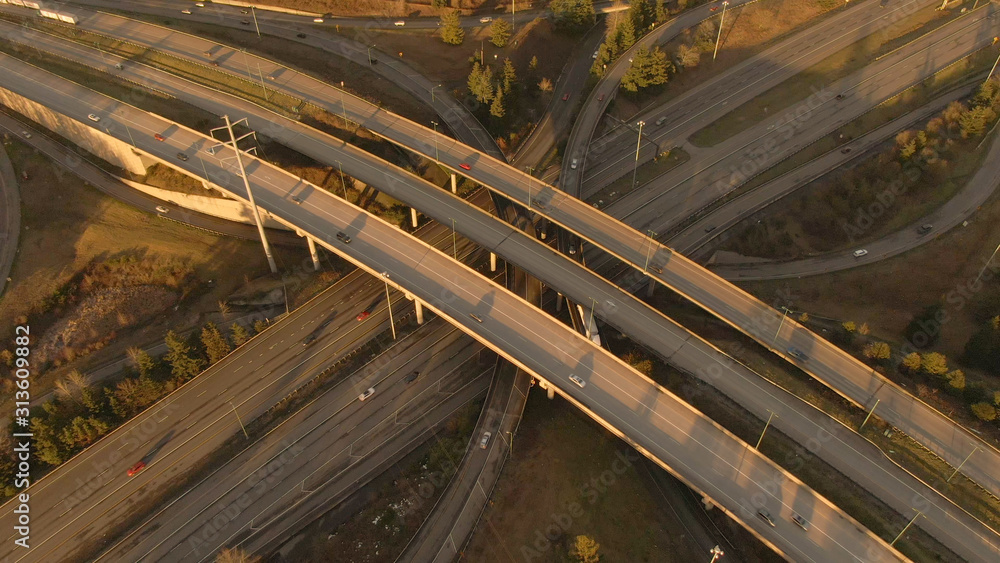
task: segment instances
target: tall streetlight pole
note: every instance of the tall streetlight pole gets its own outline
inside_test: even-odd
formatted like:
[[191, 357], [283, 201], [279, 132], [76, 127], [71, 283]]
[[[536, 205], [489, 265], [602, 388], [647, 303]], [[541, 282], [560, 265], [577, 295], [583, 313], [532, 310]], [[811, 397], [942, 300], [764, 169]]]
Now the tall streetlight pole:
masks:
[[770, 414], [768, 419], [763, 430], [755, 447], [756, 450], [759, 450], [760, 445], [773, 417], [776, 416], [774, 412], [767, 409]]
[[916, 515], [912, 518], [896, 537], [892, 541], [889, 545], [892, 546], [900, 539], [907, 530], [915, 521], [918, 517], [922, 515], [921, 511], [917, 511]]
[[594, 312], [596, 308], [597, 300], [591, 297], [592, 305], [591, 310], [590, 321], [586, 327], [587, 337], [591, 339], [593, 338], [593, 328], [597, 328], [594, 324]]
[[244, 433], [246, 438], [250, 438], [245, 427], [243, 424], [241, 419], [235, 406], [232, 401], [229, 401], [231, 406], [232, 406], [234, 414], [235, 414], [242, 429]]
[[647, 233], [649, 237], [645, 264], [643, 270], [646, 273], [649, 263], [654, 243], [655, 237], [658, 234], [648, 229]]
[[526, 167], [528, 175], [527, 180], [527, 206], [530, 211], [531, 208], [531, 180], [534, 168], [535, 167]]
[[992, 260], [996, 255], [999, 250], [1000, 252], [1000, 243], [997, 247], [991, 255], [991, 256], [984, 265], [980, 271], [974, 283], [978, 281]]
[[342, 168], [342, 164], [339, 160], [335, 160], [337, 161], [340, 174], [340, 178], [342, 182], [342, 186], [344, 193], [344, 197], [345, 201], [348, 201], [348, 197], [346, 187], [346, 183], [344, 175]]
[[639, 130], [637, 140], [637, 144], [635, 160], [632, 183], [632, 188], [634, 191], [635, 185], [636, 177], [638, 161], [641, 144], [641, 140], [642, 128], [644, 125], [644, 121], [638, 121]]
[[454, 218], [452, 219], [453, 227], [453, 254], [456, 261], [457, 259], [457, 243], [456, 226], [456, 222]]
[[996, 61], [991, 69], [990, 73], [989, 73], [984, 82], [984, 83], [990, 79], [994, 71], [996, 70], [998, 63], [1000, 63], [1000, 55], [998, 55], [998, 57]]
[[261, 33], [259, 27], [258, 20], [257, 20], [254, 6], [251, 6], [251, 11], [253, 18], [257, 34], [259, 38], [261, 37]]
[[438, 123], [434, 121], [431, 121], [435, 135], [434, 134], [435, 146], [435, 153], [437, 162], [440, 164], [439, 152], [438, 147], [438, 140], [436, 127], [438, 126]]
[[368, 55], [369, 65], [373, 67], [372, 62], [371, 50], [375, 47], [374, 43], [372, 46], [368, 47]]
[[782, 306], [781, 308], [783, 311], [781, 321], [774, 337], [772, 341], [772, 347], [773, 347], [783, 325], [783, 322], [789, 310], [787, 307]]
[[435, 97], [434, 93], [435, 89], [442, 86], [443, 85], [439, 84], [437, 85], [432, 87], [431, 92], [432, 99], [432, 103], [436, 102], [435, 101]]
[[722, 2], [723, 10], [720, 21], [720, 25], [715, 48], [713, 54], [713, 62], [716, 58], [721, 38], [721, 34], [723, 27], [724, 23], [724, 19], [726, 11], [726, 7], [728, 6], [728, 1]]
[[[242, 153], [238, 146], [238, 141], [255, 134], [252, 131], [236, 139], [233, 129], [234, 123], [230, 122], [228, 115], [224, 115], [225, 127], [216, 128], [212, 130], [213, 132], [217, 130], [226, 129], [229, 136], [229, 141], [222, 143], [229, 145], [234, 151], [243, 183], [247, 193], [247, 197], [251, 207], [252, 214], [256, 223], [270, 268], [273, 274], [278, 272], [277, 267], [261, 220], [259, 211], [256, 205], [242, 159]], [[248, 125], [246, 117], [236, 122], [236, 124], [243, 122]]]
[[953, 472], [948, 478], [945, 483], [948, 483], [958, 473], [965, 464], [971, 457], [979, 448], [978, 446], [975, 446], [973, 450]]
[[715, 563], [718, 558], [724, 555], [724, 553], [720, 546], [716, 545], [713, 549], [708, 552], [712, 557], [710, 563]]
[[394, 327], [394, 323], [391, 306], [391, 302], [388, 283], [389, 275], [387, 272], [383, 272], [380, 274], [384, 281], [386, 290], [387, 305], [389, 314], [391, 330], [392, 331], [393, 339], [394, 341], [396, 338], [396, 332]]

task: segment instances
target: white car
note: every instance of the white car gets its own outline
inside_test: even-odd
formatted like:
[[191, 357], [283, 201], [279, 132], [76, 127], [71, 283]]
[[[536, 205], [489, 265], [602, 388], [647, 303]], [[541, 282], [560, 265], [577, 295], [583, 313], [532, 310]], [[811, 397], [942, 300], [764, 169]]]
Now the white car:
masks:
[[398, 21], [394, 22], [394, 26], [398, 27], [402, 27], [405, 26], [405, 21], [399, 20], [401, 21]]
[[87, 115], [88, 119], [94, 122], [98, 122], [100, 121], [100, 117], [92, 113]]
[[316, 23], [322, 23], [325, 21], [321, 18], [314, 18], [313, 22], [314, 21]]
[[493, 18], [488, 16], [480, 18], [480, 23], [489, 23], [493, 21]]
[[159, 205], [154, 208], [157, 212], [165, 214], [168, 213], [169, 209], [161, 205]]
[[358, 400], [360, 401], [364, 401], [368, 398], [373, 395], [375, 391], [374, 387], [369, 387], [366, 391], [359, 395]]
[[571, 169], [577, 169], [578, 165], [579, 164], [578, 159], [575, 158], [571, 160], [571, 164], [570, 165]]
[[859, 250], [854, 251], [853, 256], [857, 258], [859, 258], [864, 256], [868, 254], [868, 251], [865, 249], [857, 249]]
[[578, 376], [574, 375], [576, 374], [572, 374], [568, 377], [572, 382], [582, 389], [583, 388], [585, 387], [586, 383], [583, 379]]
[[27, 131], [22, 131], [21, 133], [24, 138], [29, 139], [32, 137], [31, 133], [30, 133]]
[[181, 11], [182, 14], [190, 15], [193, 13], [189, 10], [186, 9]]
[[480, 443], [480, 448], [482, 449], [486, 449], [489, 441], [492, 435], [491, 432], [485, 432], [482, 437]]
[[196, 4], [195, 2], [195, 6], [200, 7], [204, 7], [205, 5], [205, 4], [201, 2], [197, 2]]

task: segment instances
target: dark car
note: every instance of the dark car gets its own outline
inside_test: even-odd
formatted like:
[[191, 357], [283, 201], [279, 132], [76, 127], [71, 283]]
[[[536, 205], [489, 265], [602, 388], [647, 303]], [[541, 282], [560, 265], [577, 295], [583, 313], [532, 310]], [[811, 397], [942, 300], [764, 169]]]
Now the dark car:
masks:
[[145, 468], [146, 465], [144, 461], [139, 461], [134, 465], [130, 468], [129, 468], [127, 472], [127, 476], [131, 477], [133, 476]]
[[346, 233], [342, 232], [338, 232], [336, 236], [338, 240], [339, 240], [344, 243], [347, 244], [351, 242], [351, 237], [349, 237]]
[[757, 513], [758, 517], [762, 519], [764, 522], [768, 523], [771, 527], [775, 527], [775, 523], [772, 518], [769, 512], [766, 509], [760, 508]]
[[568, 101], [570, 95], [571, 94], [567, 93], [562, 97], [562, 101]]
[[413, 372], [409, 374], [404, 378], [404, 382], [407, 383], [411, 383], [416, 380], [419, 375], [419, 371], [413, 371]]
[[304, 33], [298, 33], [296, 36], [296, 37], [301, 38], [305, 38], [308, 36]]
[[788, 349], [787, 352], [789, 355], [803, 362], [808, 360], [808, 356], [805, 353], [798, 349], [793, 347]]
[[180, 153], [179, 151], [176, 156], [179, 160], [183, 161], [187, 161], [188, 160], [188, 156], [184, 153]]
[[248, 20], [241, 20], [241, 25], [249, 26], [251, 22]]
[[924, 235], [931, 231], [933, 229], [933, 225], [931, 224], [925, 224], [920, 226], [917, 230], [918, 234]]
[[318, 332], [313, 332], [306, 337], [303, 341], [303, 348], [308, 346], [317, 340], [318, 336]]

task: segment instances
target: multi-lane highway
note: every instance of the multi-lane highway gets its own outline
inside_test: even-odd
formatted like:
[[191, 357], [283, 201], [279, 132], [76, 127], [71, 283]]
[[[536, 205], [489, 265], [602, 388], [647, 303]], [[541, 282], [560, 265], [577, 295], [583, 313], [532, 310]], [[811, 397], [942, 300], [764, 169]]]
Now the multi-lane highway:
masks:
[[[465, 268], [376, 219], [257, 160], [250, 159], [246, 178], [253, 186], [258, 201], [267, 211], [291, 223], [370, 271], [382, 271], [421, 300], [522, 367], [556, 384], [560, 391], [612, 429], [713, 498], [781, 552], [810, 558], [842, 550], [847, 558], [871, 548], [870, 558], [898, 557], [826, 501], [674, 397], [595, 346], [488, 281], [470, 274]], [[108, 120], [119, 127], [125, 122], [139, 136], [143, 150], [163, 160], [172, 159], [177, 149], [194, 152], [208, 143], [203, 136], [122, 105], [7, 59], [8, 88], [17, 89], [48, 106], [68, 115], [85, 115], [97, 108], [105, 110]], [[787, 526], [772, 527], [761, 522], [750, 509], [736, 513], [740, 498], [749, 500], [764, 479], [772, 483], [779, 474], [778, 493], [762, 498], [784, 523], [794, 509], [811, 511], [814, 528], [808, 537], [790, 534]], [[212, 180], [221, 187], [240, 195], [243, 184], [216, 159], [233, 157], [225, 151], [205, 162]], [[710, 473], [694, 470], [691, 460], [721, 460]], [[332, 233], [345, 230], [353, 239], [348, 245], [337, 241]], [[587, 383], [583, 389], [566, 381], [571, 372]], [[163, 144], [151, 139], [156, 130], [167, 134]], [[797, 499], [795, 507], [777, 498]], [[290, 201], [292, 196], [301, 198], [301, 205]], [[41, 82], [50, 87], [39, 90]]]
[[[576, 267], [572, 261], [539, 244], [513, 243], [515, 239], [530, 239], [515, 229], [497, 225], [508, 230], [507, 240], [496, 250], [578, 302], [591, 298], [602, 304], [615, 304], [605, 312], [605, 320], [643, 344], [680, 369], [706, 380], [761, 418], [781, 406], [788, 410], [777, 426], [805, 446], [814, 435], [824, 432], [828, 426], [822, 416], [814, 418], [810, 407], [726, 357], [705, 341], [586, 270]], [[135, 64], [125, 64], [120, 72], [123, 77], [143, 83], [209, 110], [224, 113], [245, 111], [275, 125], [276, 138], [303, 153], [328, 163], [344, 163], [349, 174], [370, 183], [382, 180], [389, 194], [422, 209], [443, 224], [456, 217], [461, 225], [499, 223], [482, 212], [474, 213], [449, 195], [412, 177], [407, 177], [369, 155], [335, 152], [340, 141], [236, 99], [214, 93], [162, 72]], [[860, 454], [867, 445], [855, 435], [849, 434], [837, 442], [844, 447], [828, 447], [821, 452], [823, 458], [903, 514], [915, 492], [940, 504], [939, 512], [929, 513], [924, 527], [951, 549], [963, 553], [968, 545], [978, 545], [978, 551], [1000, 555], [991, 532], [898, 468], [880, 468], [881, 455]], [[58, 53], [88, 66], [113, 65], [119, 61], [115, 57], [105, 60], [81, 46], [0, 24], [0, 33], [17, 32], [37, 48]], [[954, 526], [947, 512], [959, 513], [960, 525]], [[725, 378], [709, 377], [708, 373], [725, 373]], [[439, 211], [448, 208], [447, 215]]]

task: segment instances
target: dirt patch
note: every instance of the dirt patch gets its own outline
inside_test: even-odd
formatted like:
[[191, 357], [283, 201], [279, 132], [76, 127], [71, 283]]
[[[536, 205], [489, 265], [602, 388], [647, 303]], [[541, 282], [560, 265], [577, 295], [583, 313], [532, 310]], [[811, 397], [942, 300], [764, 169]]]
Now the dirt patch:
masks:
[[117, 331], [132, 326], [165, 309], [177, 301], [177, 293], [169, 288], [161, 286], [135, 286], [104, 289], [86, 298], [70, 313], [56, 322], [36, 343], [33, 351], [36, 363], [42, 364], [54, 360], [71, 360], [77, 355], [88, 352], [93, 348], [102, 347], [117, 336]]

